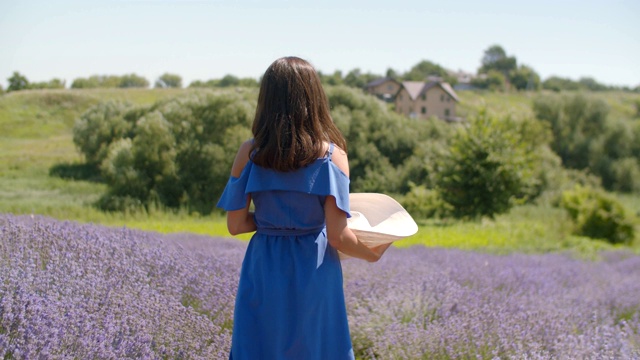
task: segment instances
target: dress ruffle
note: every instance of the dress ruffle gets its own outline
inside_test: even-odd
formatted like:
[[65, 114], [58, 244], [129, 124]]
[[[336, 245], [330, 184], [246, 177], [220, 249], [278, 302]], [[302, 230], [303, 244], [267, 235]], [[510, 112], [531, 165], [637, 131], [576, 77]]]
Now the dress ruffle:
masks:
[[231, 176], [216, 207], [218, 207], [227, 211], [240, 210], [246, 206], [247, 194], [264, 191], [291, 191], [322, 196], [332, 196], [336, 199], [337, 207], [346, 213], [347, 217], [351, 217], [349, 210], [349, 179], [328, 157], [318, 159], [313, 163], [303, 168], [289, 172], [281, 172], [257, 166], [250, 159], [238, 178]]

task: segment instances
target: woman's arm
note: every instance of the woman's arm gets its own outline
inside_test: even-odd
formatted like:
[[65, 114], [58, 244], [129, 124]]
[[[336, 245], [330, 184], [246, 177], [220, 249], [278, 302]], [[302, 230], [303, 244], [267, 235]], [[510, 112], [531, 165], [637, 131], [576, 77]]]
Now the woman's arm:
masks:
[[[251, 200], [250, 194], [247, 197], [247, 202], [245, 208], [239, 210], [229, 211], [227, 213], [227, 228], [231, 235], [235, 235], [255, 231], [256, 227], [254, 220], [253, 213], [249, 211]], [[238, 178], [240, 176], [249, 159], [252, 144], [251, 141], [247, 141], [242, 144], [238, 151], [231, 170], [231, 176]]]
[[251, 201], [249, 196], [248, 196], [246, 208], [240, 210], [230, 211], [227, 212], [227, 226], [228, 230], [231, 235], [236, 235], [256, 231], [256, 226], [254, 220], [254, 213], [249, 211], [249, 205]]
[[358, 240], [354, 233], [347, 227], [347, 222], [346, 213], [339, 209], [333, 196], [327, 196], [325, 203], [325, 214], [328, 240], [330, 245], [336, 249], [347, 255], [365, 260], [371, 262], [375, 262], [379, 260], [386, 247], [384, 249], [380, 247], [371, 249]]
[[[338, 208], [336, 200], [333, 196], [327, 196], [325, 202], [325, 215], [328, 240], [330, 245], [344, 254], [371, 262], [377, 262], [390, 244], [375, 247], [371, 249], [358, 240], [354, 233], [347, 227], [347, 217], [345, 212]], [[348, 176], [349, 171], [347, 154], [341, 149], [336, 147], [331, 160]]]

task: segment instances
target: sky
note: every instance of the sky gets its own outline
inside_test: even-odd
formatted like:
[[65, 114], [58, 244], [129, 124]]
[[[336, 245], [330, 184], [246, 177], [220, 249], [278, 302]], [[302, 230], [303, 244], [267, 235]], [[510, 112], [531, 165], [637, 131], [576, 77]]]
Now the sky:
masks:
[[70, 85], [74, 78], [96, 75], [121, 75], [133, 73], [146, 77], [151, 83], [166, 72], [180, 75], [186, 87], [191, 81], [220, 78], [227, 74], [243, 77], [259, 78], [269, 65], [279, 57], [293, 55], [307, 59], [322, 73], [347, 72], [353, 69], [384, 75], [389, 67], [403, 73], [422, 60], [432, 61], [448, 69], [476, 73], [485, 50], [493, 45], [500, 45], [521, 64], [532, 67], [544, 79], [553, 76], [572, 78], [591, 77], [604, 84], [634, 87], [640, 85], [640, 0], [541, 0], [533, 1], [501, 0], [421, 1], [337, 0], [313, 1], [253, 0], [0, 0], [0, 84], [6, 89], [9, 78], [16, 70], [33, 82], [61, 78]]

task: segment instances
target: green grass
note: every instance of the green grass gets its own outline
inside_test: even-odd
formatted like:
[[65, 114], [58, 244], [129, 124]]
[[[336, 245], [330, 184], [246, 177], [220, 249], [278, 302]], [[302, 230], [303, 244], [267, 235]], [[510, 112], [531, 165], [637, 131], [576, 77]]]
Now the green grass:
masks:
[[536, 95], [527, 92], [506, 94], [486, 91], [462, 91], [458, 93], [460, 100], [456, 112], [460, 116], [466, 118], [472, 117], [482, 108], [486, 108], [488, 115], [492, 116], [497, 115], [503, 116], [507, 114], [515, 119], [529, 118], [534, 116], [531, 106], [533, 99]]
[[[182, 212], [152, 210], [148, 213], [106, 213], [98, 210], [92, 205], [106, 189], [103, 183], [65, 179], [49, 175], [50, 169], [59, 164], [81, 164], [82, 158], [72, 143], [72, 128], [76, 119], [91, 106], [105, 100], [120, 100], [139, 105], [149, 105], [158, 100], [189, 92], [211, 90], [173, 89], [96, 89], [92, 90], [43, 90], [16, 92], [0, 96], [0, 213], [45, 215], [58, 219], [140, 229], [164, 233], [186, 232], [216, 236], [229, 236], [223, 214], [218, 213], [207, 216], [192, 216]], [[562, 210], [545, 205], [528, 205], [515, 208], [510, 213], [499, 216], [495, 219], [471, 222], [424, 220], [419, 222], [419, 233], [396, 243], [399, 248], [420, 245], [487, 251], [495, 253], [522, 252], [528, 253], [572, 250], [581, 256], [594, 257], [601, 249], [617, 249], [604, 242], [571, 235], [570, 223]], [[485, 92], [461, 92], [458, 114], [469, 117], [485, 105], [490, 113], [509, 114], [514, 118], [534, 116], [531, 110], [532, 95], [525, 93], [506, 94]], [[635, 113], [634, 101], [640, 96], [632, 94], [604, 93], [603, 97], [611, 106], [611, 115], [630, 117]], [[616, 195], [631, 212], [640, 215], [640, 195]], [[640, 227], [633, 250], [640, 253]], [[247, 240], [250, 233], [238, 237]]]
[[[494, 220], [485, 219], [475, 222], [465, 222], [421, 221], [418, 234], [394, 244], [399, 247], [407, 247], [415, 245], [422, 245], [434, 247], [455, 248], [466, 250], [480, 250], [498, 254], [504, 254], [513, 252], [534, 253], [569, 251], [580, 257], [595, 258], [599, 251], [626, 248], [622, 246], [614, 246], [602, 240], [596, 240], [571, 234], [571, 223], [567, 215], [562, 209], [541, 205], [524, 205], [512, 209], [509, 213], [497, 216]], [[636, 252], [640, 252], [640, 237], [632, 247]]]
[[[485, 91], [462, 91], [458, 93], [460, 102], [456, 111], [459, 116], [466, 117], [471, 117], [478, 112], [478, 110], [485, 106], [489, 115], [498, 115], [503, 116], [508, 114], [515, 119], [534, 117], [532, 108], [533, 100], [538, 96], [544, 94], [554, 94], [556, 93], [546, 91], [537, 93], [524, 92], [504, 93]], [[637, 119], [637, 111], [634, 103], [640, 99], [640, 94], [621, 92], [599, 92], [597, 93], [583, 93], [587, 96], [596, 97], [605, 101], [609, 106], [609, 116], [620, 119], [631, 120]], [[574, 94], [578, 92], [565, 92], [568, 94]]]
[[85, 89], [81, 90], [60, 89], [56, 90], [33, 90], [13, 92], [0, 96], [0, 137], [3, 141], [7, 138], [13, 139], [20, 138], [47, 138], [58, 135], [69, 134], [76, 119], [85, 111], [97, 103], [108, 100], [127, 101], [137, 105], [150, 105], [159, 100], [190, 92], [201, 92], [213, 90], [187, 89]]

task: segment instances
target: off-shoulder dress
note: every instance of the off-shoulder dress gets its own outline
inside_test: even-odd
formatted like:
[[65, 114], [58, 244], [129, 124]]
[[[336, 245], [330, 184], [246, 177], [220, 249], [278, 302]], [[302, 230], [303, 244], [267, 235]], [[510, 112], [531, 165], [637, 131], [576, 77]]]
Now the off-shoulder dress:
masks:
[[331, 161], [334, 145], [330, 144], [327, 155], [304, 167], [290, 172], [281, 172], [259, 166], [249, 160], [239, 177], [231, 177], [217, 206], [228, 211], [245, 208], [249, 193], [254, 203], [257, 230], [249, 242], [242, 265], [234, 312], [234, 319], [230, 359], [286, 359], [325, 360], [354, 359], [347, 319], [343, 288], [342, 267], [336, 250], [328, 245], [325, 226], [324, 203], [327, 196], [333, 196], [339, 208], [349, 216], [349, 178]]

